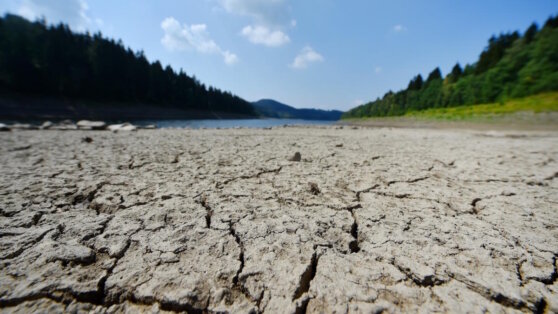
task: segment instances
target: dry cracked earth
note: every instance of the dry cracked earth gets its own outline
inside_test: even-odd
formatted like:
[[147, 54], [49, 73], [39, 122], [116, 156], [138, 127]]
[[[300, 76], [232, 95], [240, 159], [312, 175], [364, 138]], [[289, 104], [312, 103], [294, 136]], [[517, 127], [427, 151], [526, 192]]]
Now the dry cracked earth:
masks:
[[558, 133], [525, 133], [405, 129], [293, 128], [265, 130], [162, 130], [115, 133], [99, 131], [13, 131], [0, 134], [0, 312], [161, 312], [165, 311], [259, 313], [484, 312], [503, 313], [526, 312], [558, 312]]

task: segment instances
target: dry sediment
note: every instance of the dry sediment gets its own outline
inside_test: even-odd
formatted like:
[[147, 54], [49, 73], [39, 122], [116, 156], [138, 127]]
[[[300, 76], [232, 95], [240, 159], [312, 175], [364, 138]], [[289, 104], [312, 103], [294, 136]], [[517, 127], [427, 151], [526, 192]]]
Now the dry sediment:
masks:
[[[161, 130], [115, 133], [96, 131], [19, 131], [0, 134], [0, 312], [65, 311], [122, 312], [159, 311], [267, 313], [336, 312], [558, 312], [557, 256], [558, 246], [558, 132], [502, 132], [398, 129], [296, 128], [264, 130]], [[288, 160], [300, 151], [299, 161]]]

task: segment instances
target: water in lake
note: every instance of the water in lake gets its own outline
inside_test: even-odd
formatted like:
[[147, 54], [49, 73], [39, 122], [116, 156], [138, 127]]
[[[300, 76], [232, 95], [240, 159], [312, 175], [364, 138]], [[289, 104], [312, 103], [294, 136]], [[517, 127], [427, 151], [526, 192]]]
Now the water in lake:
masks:
[[134, 121], [131, 123], [138, 125], [146, 125], [153, 124], [160, 128], [192, 128], [196, 129], [201, 128], [234, 128], [238, 127], [249, 128], [262, 128], [286, 125], [327, 125], [334, 124], [335, 121], [304, 120], [298, 119], [229, 119], [225, 120], [210, 119], [206, 120], [155, 120], [149, 121], [145, 120], [139, 121]]

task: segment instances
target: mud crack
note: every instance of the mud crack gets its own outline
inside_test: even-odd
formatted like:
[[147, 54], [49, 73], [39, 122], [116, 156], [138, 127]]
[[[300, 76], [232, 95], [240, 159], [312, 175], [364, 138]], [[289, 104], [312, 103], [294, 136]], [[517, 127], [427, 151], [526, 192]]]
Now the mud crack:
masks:
[[[241, 282], [240, 280], [240, 276], [243, 270], [245, 265], [244, 246], [239, 236], [236, 231], [232, 222], [229, 222], [229, 231], [230, 235], [232, 235], [240, 250], [239, 254], [238, 259], [240, 263], [239, 267], [235, 275], [232, 280], [233, 285], [233, 289], [241, 292], [246, 298], [252, 302], [254, 302], [250, 294]], [[261, 301], [261, 297], [263, 297], [263, 292], [259, 300], [256, 300], [258, 308]]]
[[266, 169], [252, 175], [245, 175], [228, 179], [224, 181], [221, 183], [217, 183], [217, 186], [220, 187], [232, 182], [243, 179], [248, 179], [257, 178], [264, 174], [271, 173], [278, 173], [282, 170], [282, 166], [279, 167], [274, 169]]
[[558, 278], [557, 259], [557, 255], [555, 255], [552, 260], [554, 267], [552, 274], [548, 277], [539, 281], [547, 285], [553, 285], [556, 281]]
[[296, 289], [293, 295], [293, 302], [300, 298], [303, 294], [308, 292], [310, 287], [311, 282], [314, 278], [316, 274], [319, 258], [315, 250], [312, 255], [310, 263], [302, 274], [300, 280], [299, 284]]
[[423, 287], [431, 287], [443, 284], [443, 283], [447, 282], [438, 278], [434, 274], [430, 275], [427, 275], [423, 277], [417, 276], [410, 268], [402, 266], [393, 259], [392, 264], [396, 267], [409, 279], [418, 286]]
[[361, 200], [361, 194], [370, 192], [371, 191], [379, 187], [379, 184], [376, 184], [372, 186], [363, 190], [356, 191], [356, 198], [359, 203]]
[[426, 180], [430, 178], [429, 176], [425, 176], [423, 177], [419, 177], [414, 179], [406, 180], [401, 181], [397, 180], [388, 181], [386, 184], [388, 186], [389, 186], [396, 183], [414, 183]]
[[312, 280], [313, 280], [316, 274], [319, 258], [319, 256], [316, 251], [314, 251], [311, 258], [310, 263], [300, 277], [300, 281], [293, 295], [293, 300], [296, 304], [295, 314], [306, 313], [308, 304], [312, 297], [308, 296], [308, 292], [310, 288]]
[[356, 219], [354, 210], [363, 207], [359, 204], [357, 204], [357, 205], [346, 208], [350, 213], [353, 220], [350, 233], [354, 239], [349, 243], [349, 251], [352, 253], [356, 253], [360, 251], [358, 236], [358, 224], [357, 219]]
[[466, 285], [470, 290], [475, 292], [482, 296], [488, 300], [493, 301], [505, 307], [511, 308], [519, 310], [525, 310], [529, 309], [533, 311], [537, 307], [534, 305], [531, 307], [522, 300], [514, 299], [516, 298], [509, 297], [499, 292], [494, 291], [475, 282], [468, 280], [465, 278], [460, 278], [453, 274], [449, 274], [450, 277]]
[[205, 208], [206, 212], [205, 218], [206, 224], [206, 228], [210, 229], [211, 227], [211, 219], [213, 214], [213, 210], [209, 204], [206, 194], [202, 193], [200, 196], [200, 200], [199, 201], [200, 205]]

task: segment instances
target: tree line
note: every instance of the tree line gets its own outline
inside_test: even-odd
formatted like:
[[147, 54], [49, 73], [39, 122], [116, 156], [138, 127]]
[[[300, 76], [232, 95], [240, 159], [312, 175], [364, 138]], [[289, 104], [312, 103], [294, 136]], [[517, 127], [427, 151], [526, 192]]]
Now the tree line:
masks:
[[251, 104], [227, 91], [222, 91], [211, 86], [207, 87], [181, 70], [177, 72], [169, 66], [163, 67], [159, 61], [149, 62], [141, 51], [135, 52], [125, 47], [121, 41], [105, 38], [99, 33], [92, 35], [88, 33], [80, 34], [72, 32], [66, 24], [48, 26], [44, 20], [32, 22], [16, 15], [7, 14], [0, 18], [0, 92], [5, 95], [19, 94], [58, 97], [66, 99], [74, 99], [127, 104], [139, 103], [157, 106], [163, 108], [175, 108], [189, 110], [216, 111], [251, 115], [255, 114]]
[[383, 97], [352, 109], [344, 114], [343, 118], [371, 117], [376, 116], [393, 116], [402, 115], [409, 111], [416, 111], [424, 109], [497, 102], [503, 102], [508, 99], [522, 97], [544, 92], [558, 90], [558, 16], [548, 18], [541, 30], [534, 22], [521, 36], [519, 32], [506, 33], [491, 37], [486, 48], [482, 51], [477, 62], [473, 64], [468, 64], [462, 67], [458, 62], [444, 78], [441, 71], [438, 67], [428, 74], [426, 80], [419, 74], [410, 81], [406, 89], [396, 92], [389, 91]]

